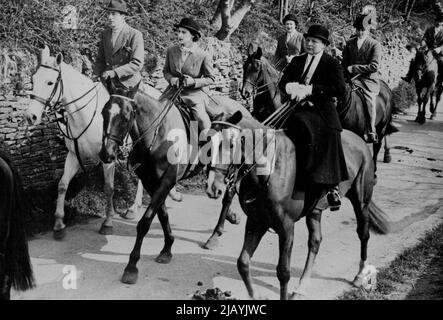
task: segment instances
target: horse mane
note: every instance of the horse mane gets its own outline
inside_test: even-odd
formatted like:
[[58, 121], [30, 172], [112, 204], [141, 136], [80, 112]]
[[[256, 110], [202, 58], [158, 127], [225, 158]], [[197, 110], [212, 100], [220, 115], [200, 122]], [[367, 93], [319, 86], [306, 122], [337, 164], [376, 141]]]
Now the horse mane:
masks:
[[9, 219], [10, 223], [9, 232], [9, 237], [6, 242], [7, 243], [5, 256], [6, 260], [6, 273], [10, 278], [12, 286], [17, 290], [23, 291], [35, 287], [35, 282], [29, 255], [25, 226], [25, 214], [29, 213], [30, 207], [27, 200], [24, 196], [24, 192], [21, 179], [7, 151], [9, 151], [1, 140], [0, 142], [0, 156], [9, 167], [13, 174], [14, 188], [11, 192], [12, 200], [12, 206], [10, 212], [5, 214], [11, 214]]

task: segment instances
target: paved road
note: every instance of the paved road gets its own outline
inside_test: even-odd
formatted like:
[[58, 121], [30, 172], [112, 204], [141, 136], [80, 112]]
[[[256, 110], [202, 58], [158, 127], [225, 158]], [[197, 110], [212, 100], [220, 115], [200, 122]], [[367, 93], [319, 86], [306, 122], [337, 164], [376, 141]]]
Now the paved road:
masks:
[[[53, 241], [51, 233], [41, 234], [30, 241], [30, 251], [38, 285], [36, 289], [23, 293], [12, 292], [12, 299], [189, 299], [195, 291], [215, 287], [232, 291], [235, 298], [246, 298], [246, 292], [236, 268], [236, 261], [242, 245], [245, 216], [239, 226], [229, 225], [218, 249], [209, 252], [200, 247], [208, 238], [217, 219], [221, 203], [202, 196], [185, 195], [183, 203], [178, 203], [168, 200], [171, 225], [176, 238], [173, 249], [174, 257], [169, 265], [159, 265], [153, 260], [162, 248], [163, 238], [160, 224], [155, 220], [144, 243], [139, 268], [139, 282], [132, 286], [121, 284], [120, 279], [134, 242], [135, 223], [119, 220], [115, 224], [115, 235], [103, 236], [97, 233], [101, 220], [97, 219], [69, 228], [66, 239], [61, 242]], [[385, 236], [372, 235], [369, 244], [369, 262], [378, 267], [386, 266], [399, 253], [416, 242], [426, 231], [443, 220], [443, 144], [443, 113], [439, 114], [438, 120], [421, 125], [414, 123], [411, 109], [411, 116], [401, 116], [395, 120], [401, 131], [390, 138], [393, 161], [389, 164], [379, 163], [379, 177], [374, 196], [376, 203], [387, 212], [394, 223], [394, 232]], [[315, 267], [312, 284], [305, 299], [333, 299], [349, 288], [358, 268], [359, 256], [359, 241], [355, 231], [356, 223], [349, 201], [345, 200], [343, 208], [337, 213], [325, 212], [322, 219], [323, 239]], [[279, 286], [275, 271], [278, 254], [278, 240], [275, 234], [267, 232], [253, 259], [252, 270], [255, 285], [261, 295], [269, 299], [278, 299]], [[304, 220], [295, 224], [295, 238], [293, 251], [290, 287], [292, 291], [300, 277], [307, 251], [307, 232]], [[65, 289], [66, 285], [75, 285], [77, 289]], [[76, 279], [75, 283], [71, 281], [73, 274]], [[239, 211], [238, 202], [233, 205]]]

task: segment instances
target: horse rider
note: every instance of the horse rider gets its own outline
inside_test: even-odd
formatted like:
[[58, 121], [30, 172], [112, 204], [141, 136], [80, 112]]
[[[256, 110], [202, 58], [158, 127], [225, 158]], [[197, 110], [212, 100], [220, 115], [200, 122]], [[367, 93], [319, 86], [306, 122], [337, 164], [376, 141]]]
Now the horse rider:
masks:
[[281, 71], [289, 64], [293, 57], [298, 55], [304, 52], [303, 45], [303, 34], [299, 32], [296, 28], [298, 23], [297, 19], [295, 15], [290, 13], [284, 17], [283, 22], [285, 26], [286, 30], [286, 34], [281, 36], [277, 40], [277, 47], [273, 59], [274, 64], [277, 70]]
[[123, 0], [111, 0], [107, 6], [103, 8], [108, 11], [107, 17], [108, 27], [102, 32], [100, 40], [99, 47], [95, 63], [94, 74], [97, 75], [104, 81], [111, 79], [116, 87], [128, 89], [137, 87], [142, 79], [141, 72], [144, 62], [144, 46], [143, 37], [141, 32], [129, 26], [125, 21], [125, 16], [128, 14], [126, 4]]
[[[420, 50], [424, 51], [426, 56], [428, 56], [429, 50], [433, 55], [437, 60], [438, 68], [438, 77], [437, 82], [441, 83], [443, 72], [443, 13], [438, 11], [436, 18], [435, 24], [427, 28], [425, 32], [421, 42], [421, 46]], [[415, 71], [415, 59], [413, 58], [410, 63], [407, 75], [405, 77], [401, 77], [401, 79], [409, 83], [410, 83], [413, 78]], [[411, 52], [413, 48], [411, 46], [406, 48]]]
[[370, 36], [370, 28], [375, 23], [375, 19], [371, 18], [364, 14], [360, 14], [353, 23], [356, 30], [356, 37], [351, 38], [346, 44], [343, 54], [342, 64], [346, 78], [354, 78], [353, 83], [361, 90], [367, 107], [370, 126], [366, 141], [369, 143], [376, 143], [378, 139], [375, 126], [376, 118], [376, 105], [377, 97], [380, 91], [379, 74], [378, 74], [382, 49], [381, 44], [376, 40]]
[[345, 94], [345, 83], [342, 68], [338, 61], [324, 51], [329, 44], [329, 32], [327, 28], [321, 25], [312, 25], [304, 36], [306, 53], [299, 56], [294, 57], [284, 72], [279, 85], [281, 91], [287, 93], [296, 104], [294, 109], [287, 123], [291, 125], [287, 130], [289, 136], [295, 143], [297, 154], [297, 175], [296, 188], [302, 188], [306, 185], [313, 185], [329, 191], [326, 197], [332, 210], [338, 210], [341, 204], [340, 195], [338, 191], [338, 183], [348, 179], [347, 168], [341, 141], [341, 133], [342, 129], [335, 103], [336, 99], [342, 101]]
[[181, 94], [181, 98], [185, 104], [189, 107], [194, 118], [198, 120], [198, 125], [200, 130], [210, 129], [211, 121], [207, 111], [209, 107], [209, 97], [205, 90], [208, 86], [214, 83], [215, 78], [211, 56], [202, 50], [198, 45], [201, 35], [200, 26], [192, 18], [186, 17], [174, 26], [177, 31], [177, 36], [178, 44], [168, 48], [163, 73], [165, 78], [169, 84], [162, 97], [168, 96], [172, 96], [178, 86], [183, 83], [184, 88]]

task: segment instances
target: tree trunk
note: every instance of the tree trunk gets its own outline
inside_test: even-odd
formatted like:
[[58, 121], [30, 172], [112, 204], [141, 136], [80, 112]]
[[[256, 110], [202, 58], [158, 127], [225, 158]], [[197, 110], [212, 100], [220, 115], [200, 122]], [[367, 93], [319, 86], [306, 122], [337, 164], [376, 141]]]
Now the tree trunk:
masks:
[[[225, 40], [229, 39], [230, 35], [237, 29], [242, 20], [246, 14], [251, 8], [252, 4], [256, 3], [256, 0], [245, 0], [241, 1], [240, 7], [231, 15], [231, 11], [234, 5], [234, 0], [220, 0], [218, 10], [219, 8], [221, 19], [221, 26], [219, 30], [215, 36], [220, 40]], [[213, 19], [215, 25], [217, 19]]]
[[284, 17], [288, 14], [289, 8], [289, 0], [279, 0], [279, 21], [282, 22]]
[[413, 0], [408, 12], [407, 16], [406, 17], [406, 21], [408, 21], [410, 16], [411, 12], [412, 11], [415, 4], [416, 0]]

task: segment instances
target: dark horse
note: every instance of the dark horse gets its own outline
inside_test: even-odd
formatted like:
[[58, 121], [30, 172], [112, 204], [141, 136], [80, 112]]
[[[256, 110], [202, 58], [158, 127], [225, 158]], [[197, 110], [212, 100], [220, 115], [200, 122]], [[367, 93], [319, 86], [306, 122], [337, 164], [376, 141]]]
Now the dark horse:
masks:
[[[279, 90], [277, 84], [279, 80], [279, 73], [262, 54], [262, 50], [259, 46], [255, 52], [252, 43], [248, 48], [248, 56], [243, 67], [243, 81], [242, 94], [246, 99], [253, 95], [253, 108], [252, 115], [262, 122], [276, 110], [280, 108], [282, 104]], [[385, 138], [385, 145], [384, 162], [390, 162], [391, 158], [386, 136], [397, 131], [392, 125], [392, 113], [393, 107], [392, 92], [384, 81], [380, 81], [381, 87], [380, 93], [377, 99], [377, 109], [376, 130], [379, 138], [378, 143], [374, 143], [373, 150], [373, 158], [376, 172], [377, 166], [377, 157], [381, 147], [383, 138]], [[363, 138], [367, 130], [367, 113], [361, 99], [354, 90], [347, 86], [347, 102], [339, 114], [344, 128], [352, 131]]]
[[10, 293], [11, 285], [14, 289], [23, 291], [34, 287], [34, 281], [26, 237], [24, 223], [24, 215], [26, 211], [26, 204], [23, 197], [23, 191], [20, 177], [8, 156], [3, 150], [1, 142], [0, 145], [0, 300], [10, 299]]
[[[413, 76], [416, 88], [418, 109], [417, 116], [415, 121], [423, 125], [426, 121], [426, 106], [429, 100], [430, 106], [431, 120], [436, 116], [438, 104], [440, 100], [443, 88], [441, 83], [437, 83], [438, 68], [438, 64], [437, 60], [431, 52], [426, 53], [422, 51], [418, 50], [413, 63]], [[436, 95], [436, 101], [434, 105], [434, 95]]]
[[[101, 160], [106, 163], [114, 161], [118, 147], [129, 132], [133, 142], [133, 148], [130, 158], [132, 164], [140, 164], [135, 171], [142, 182], [143, 186], [151, 197], [151, 201], [146, 211], [138, 223], [136, 241], [123, 275], [122, 282], [132, 284], [137, 281], [138, 271], [136, 265], [140, 257], [140, 251], [144, 237], [148, 232], [153, 219], [157, 213], [163, 230], [165, 239], [164, 246], [156, 260], [160, 263], [169, 263], [172, 257], [171, 248], [174, 241], [165, 204], [165, 199], [171, 189], [179, 180], [188, 178], [200, 172], [204, 165], [192, 156], [192, 151], [180, 157], [179, 162], [175, 157], [179, 152], [174, 151], [179, 145], [176, 140], [182, 134], [181, 143], [187, 148], [186, 126], [178, 108], [167, 98], [157, 100], [147, 95], [130, 90], [124, 90], [113, 88], [111, 97], [104, 107], [102, 113], [104, 119], [103, 126], [103, 141], [100, 153]], [[252, 117], [242, 106], [231, 99], [221, 96], [213, 96], [209, 105], [220, 113], [240, 110], [246, 116]], [[224, 215], [230, 207], [226, 205]]]
[[[267, 159], [271, 169], [268, 173], [258, 174], [259, 166], [249, 167], [246, 175], [238, 174], [240, 180], [239, 195], [240, 204], [247, 217], [244, 242], [237, 264], [238, 270], [245, 284], [250, 297], [256, 299], [249, 270], [250, 260], [264, 234], [271, 228], [278, 234], [280, 252], [277, 269], [277, 274], [280, 284], [280, 299], [288, 299], [288, 283], [290, 279], [290, 265], [294, 234], [294, 223], [304, 216], [309, 230], [308, 256], [297, 293], [304, 294], [311, 275], [312, 269], [322, 238], [320, 224], [322, 211], [328, 207], [324, 198], [326, 191], [315, 187], [308, 187], [306, 193], [292, 194], [296, 175], [296, 150], [291, 140], [281, 131], [276, 132], [272, 130], [269, 135], [267, 128], [254, 119], [245, 119], [238, 111], [232, 115], [223, 115], [219, 121], [213, 121], [212, 129], [225, 133], [229, 140], [221, 142], [221, 134], [212, 136], [215, 147], [218, 142], [219, 147], [213, 149], [213, 161], [209, 171], [206, 191], [209, 197], [216, 198], [221, 195], [226, 184], [227, 175], [240, 170], [240, 164], [222, 164], [221, 159], [232, 159], [234, 146], [240, 146], [241, 154], [245, 160], [246, 143], [241, 140], [246, 134], [246, 130], [262, 129], [264, 145], [262, 150], [267, 150]], [[389, 232], [389, 223], [385, 217], [385, 213], [376, 206], [372, 200], [374, 181], [374, 168], [370, 150], [360, 137], [346, 129], [342, 133], [342, 142], [350, 179], [339, 184], [340, 192], [348, 197], [353, 206], [357, 222], [357, 232], [361, 243], [360, 264], [359, 270], [352, 284], [359, 287], [368, 281], [366, 274], [370, 268], [367, 262], [367, 246], [369, 238], [369, 227], [382, 234]], [[255, 194], [255, 201], [251, 201], [250, 193]], [[269, 147], [274, 141], [274, 148]]]

